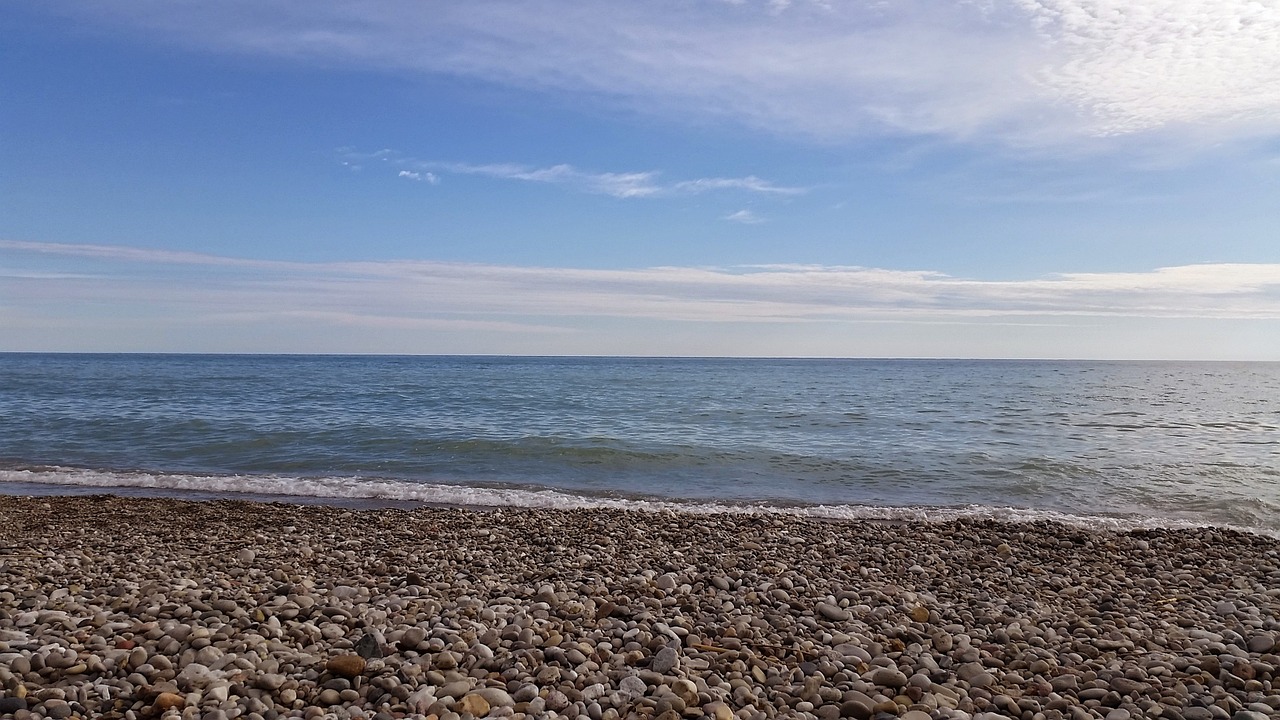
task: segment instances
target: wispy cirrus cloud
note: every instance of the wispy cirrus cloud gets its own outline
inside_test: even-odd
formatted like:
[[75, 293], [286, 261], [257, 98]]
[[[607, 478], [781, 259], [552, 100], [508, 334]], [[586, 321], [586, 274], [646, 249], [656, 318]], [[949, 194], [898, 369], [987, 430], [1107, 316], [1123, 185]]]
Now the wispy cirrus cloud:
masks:
[[723, 219], [732, 222], [751, 225], [763, 223], [764, 219], [749, 209], [741, 209], [723, 217]]
[[426, 178], [433, 184], [440, 182], [437, 173], [478, 176], [504, 180], [560, 185], [583, 192], [621, 198], [641, 198], [689, 195], [721, 191], [736, 191], [777, 196], [795, 196], [806, 193], [808, 188], [781, 186], [753, 175], [737, 178], [713, 177], [674, 181], [663, 180], [661, 171], [604, 172], [585, 171], [565, 163], [542, 167], [536, 167], [512, 163], [497, 163], [485, 164], [424, 160], [412, 157], [392, 149], [383, 149], [372, 152], [361, 152], [351, 148], [340, 148], [338, 152], [343, 165], [364, 168], [368, 162], [377, 161], [399, 169], [397, 175], [413, 179]]
[[507, 0], [427, 5], [411, 0], [358, 4], [326, 0], [258, 0], [104, 3], [50, 0], [60, 12], [102, 27], [124, 27], [167, 43], [219, 51], [469, 78], [515, 87], [576, 93], [578, 98], [617, 103], [670, 118], [725, 119], [767, 130], [831, 140], [899, 133], [1025, 147], [1075, 148], [1085, 138], [1162, 134], [1204, 142], [1280, 134], [1280, 5], [1248, 0], [905, 0], [897, 2], [658, 0], [639, 4], [550, 2], [533, 5]]

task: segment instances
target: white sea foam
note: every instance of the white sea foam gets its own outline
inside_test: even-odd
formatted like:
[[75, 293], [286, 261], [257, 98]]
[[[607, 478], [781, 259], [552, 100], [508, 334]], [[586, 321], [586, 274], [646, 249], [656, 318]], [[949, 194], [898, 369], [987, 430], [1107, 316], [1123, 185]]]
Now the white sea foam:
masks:
[[[819, 519], [942, 522], [964, 518], [1022, 522], [1050, 521], [1091, 529], [1118, 531], [1155, 527], [1176, 528], [1207, 527], [1209, 523], [1176, 518], [1087, 515], [1025, 508], [975, 505], [956, 507], [902, 506], [888, 507], [850, 504], [788, 505], [753, 502], [736, 503], [582, 495], [550, 488], [518, 488], [418, 482], [352, 477], [309, 477], [245, 475], [213, 475], [109, 471], [45, 466], [37, 469], [0, 469], [0, 493], [52, 495], [97, 490], [108, 493], [201, 497], [218, 496], [260, 499], [302, 499], [321, 502], [369, 504], [388, 503], [420, 503], [451, 506], [559, 509], [612, 509], [701, 514], [779, 514]], [[1232, 527], [1239, 530], [1276, 535], [1256, 528]]]

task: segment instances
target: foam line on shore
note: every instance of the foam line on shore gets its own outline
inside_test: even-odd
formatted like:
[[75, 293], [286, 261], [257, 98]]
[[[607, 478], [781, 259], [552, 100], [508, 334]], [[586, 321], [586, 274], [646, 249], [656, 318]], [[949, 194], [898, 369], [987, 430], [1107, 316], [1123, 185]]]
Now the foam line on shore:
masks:
[[[1130, 516], [1082, 515], [1049, 510], [1001, 506], [968, 505], [961, 507], [914, 506], [880, 506], [849, 504], [782, 504], [763, 502], [717, 502], [576, 494], [552, 488], [493, 487], [361, 478], [121, 472], [51, 466], [47, 467], [0, 470], [0, 494], [66, 495], [71, 489], [175, 497], [300, 501], [310, 503], [365, 506], [423, 504], [480, 508], [581, 509], [609, 509], [700, 514], [776, 514], [827, 520], [867, 520], [893, 522], [944, 522], [963, 518], [1021, 522], [1056, 522], [1095, 530], [1124, 531], [1143, 528], [1199, 528], [1210, 524], [1177, 518]], [[1254, 528], [1223, 526], [1229, 529], [1268, 535]]]

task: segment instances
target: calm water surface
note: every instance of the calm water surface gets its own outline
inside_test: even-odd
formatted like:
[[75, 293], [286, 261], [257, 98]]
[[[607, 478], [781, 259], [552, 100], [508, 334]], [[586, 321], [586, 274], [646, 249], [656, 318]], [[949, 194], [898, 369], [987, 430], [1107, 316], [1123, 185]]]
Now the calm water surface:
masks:
[[85, 492], [107, 487], [179, 494], [235, 493], [540, 506], [618, 505], [798, 512], [818, 515], [903, 517], [985, 514], [1007, 517], [1071, 517], [1080, 522], [1143, 524], [1211, 523], [1280, 534], [1280, 363], [1118, 363], [1017, 361], [942, 361], [0, 354], [0, 492]]

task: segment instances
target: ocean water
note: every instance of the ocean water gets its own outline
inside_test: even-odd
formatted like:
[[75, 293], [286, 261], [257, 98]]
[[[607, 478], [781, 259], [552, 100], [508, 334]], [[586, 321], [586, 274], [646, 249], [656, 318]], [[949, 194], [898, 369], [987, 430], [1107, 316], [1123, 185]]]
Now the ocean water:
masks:
[[1280, 536], [1280, 364], [1114, 362], [162, 355], [0, 354], [0, 493], [103, 492], [192, 496], [302, 497], [334, 502], [422, 502], [477, 505], [658, 507], [685, 511], [786, 512], [826, 517], [947, 518], [962, 515], [1057, 520], [1109, 527], [1212, 524]]

